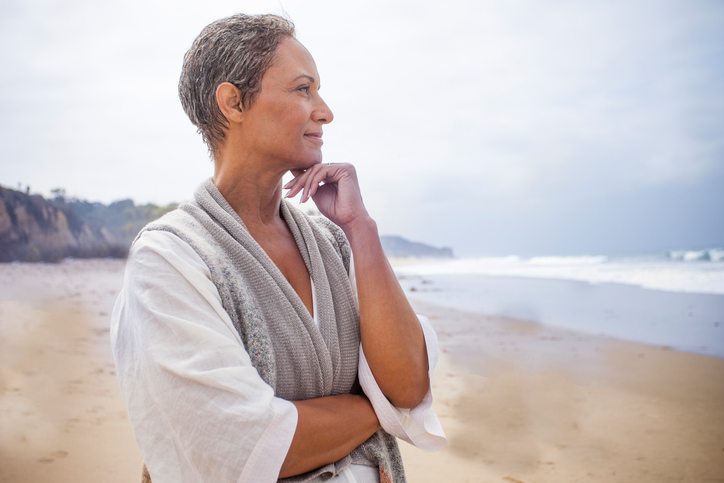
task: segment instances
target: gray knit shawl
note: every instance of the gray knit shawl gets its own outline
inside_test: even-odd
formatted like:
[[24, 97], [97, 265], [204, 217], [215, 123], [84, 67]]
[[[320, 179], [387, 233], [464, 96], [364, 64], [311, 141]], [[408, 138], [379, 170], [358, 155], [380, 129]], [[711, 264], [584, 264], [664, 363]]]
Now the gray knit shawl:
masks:
[[[146, 227], [143, 231], [161, 230], [173, 233], [189, 244], [207, 265], [224, 307], [241, 337], [242, 342], [261, 378], [273, 388], [277, 397], [293, 401], [360, 391], [357, 375], [359, 347], [359, 313], [349, 278], [350, 246], [342, 230], [326, 218], [310, 218], [285, 201], [281, 203], [280, 213], [292, 233], [314, 285], [319, 328], [295, 291], [273, 262], [250, 234], [241, 219], [209, 179], [196, 189], [194, 202], [182, 204], [179, 208]], [[382, 467], [381, 472], [389, 474], [395, 483], [405, 482], [405, 478], [396, 438], [381, 430], [342, 460], [305, 474], [279, 481], [301, 483], [319, 476], [325, 480], [336, 475], [351, 463]]]

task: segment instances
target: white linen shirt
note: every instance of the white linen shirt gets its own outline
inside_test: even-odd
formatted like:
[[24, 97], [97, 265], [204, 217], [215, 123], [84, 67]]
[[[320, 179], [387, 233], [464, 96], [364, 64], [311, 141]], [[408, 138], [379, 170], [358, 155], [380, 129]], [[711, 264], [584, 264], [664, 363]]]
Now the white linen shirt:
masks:
[[[207, 266], [191, 247], [175, 235], [164, 231], [143, 232], [129, 254], [123, 288], [112, 313], [111, 339], [119, 382], [136, 439], [155, 483], [250, 482], [276, 482], [297, 426], [297, 409], [291, 402], [274, 396], [273, 390], [257, 373], [228, 314], [224, 308]], [[427, 451], [436, 451], [447, 443], [437, 417], [431, 407], [432, 395], [430, 389], [416, 409], [400, 409], [392, 406], [379, 389], [360, 346], [359, 377], [362, 388], [372, 404], [383, 428], [389, 433]], [[438, 357], [437, 338], [426, 317], [418, 316], [424, 333], [429, 361], [430, 380]], [[342, 473], [347, 481], [378, 481], [377, 472], [353, 464]], [[352, 287], [356, 288], [352, 272]]]

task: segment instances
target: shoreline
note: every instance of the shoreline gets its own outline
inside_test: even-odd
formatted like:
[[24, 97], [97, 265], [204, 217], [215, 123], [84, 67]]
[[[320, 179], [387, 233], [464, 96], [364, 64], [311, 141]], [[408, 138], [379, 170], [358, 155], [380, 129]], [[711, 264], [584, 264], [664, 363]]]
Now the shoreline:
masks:
[[[717, 481], [724, 479], [724, 360], [576, 332], [528, 322], [456, 310], [412, 300], [415, 311], [429, 317], [439, 336], [441, 359], [434, 376], [434, 407], [450, 440], [446, 449], [427, 454], [400, 441], [409, 482], [470, 481], [541, 483], [568, 481], [618, 482]], [[56, 264], [23, 264], [0, 266], [0, 428], [0, 481], [11, 483], [42, 481], [85, 483], [138, 481], [142, 458], [132, 435], [115, 376], [108, 331], [110, 313], [122, 281], [124, 261], [100, 259]]]
[[508, 276], [470, 274], [450, 275], [433, 275], [403, 276], [400, 281], [410, 299], [459, 310], [464, 310], [484, 316], [491, 315], [539, 323], [548, 327], [573, 330], [585, 334], [607, 337], [692, 353], [724, 358], [724, 294], [708, 294], [668, 291], [610, 282], [594, 284], [585, 281]]

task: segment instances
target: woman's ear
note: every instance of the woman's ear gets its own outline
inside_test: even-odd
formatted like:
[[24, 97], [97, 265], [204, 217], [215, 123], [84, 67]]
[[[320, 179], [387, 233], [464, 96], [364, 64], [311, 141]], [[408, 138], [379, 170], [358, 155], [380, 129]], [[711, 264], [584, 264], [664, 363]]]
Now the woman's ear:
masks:
[[241, 103], [241, 94], [238, 88], [229, 82], [224, 82], [217, 87], [216, 94], [216, 101], [221, 111], [228, 121], [233, 122], [241, 122], [243, 117], [243, 111]]

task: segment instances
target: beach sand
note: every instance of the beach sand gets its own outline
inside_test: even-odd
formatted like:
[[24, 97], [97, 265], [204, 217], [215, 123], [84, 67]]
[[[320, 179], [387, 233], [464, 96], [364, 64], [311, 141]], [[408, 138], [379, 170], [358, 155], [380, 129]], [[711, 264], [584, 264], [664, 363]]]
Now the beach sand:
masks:
[[[724, 482], [724, 360], [549, 328], [530, 323], [456, 311], [413, 302], [417, 311], [430, 317], [440, 338], [441, 358], [434, 380], [435, 408], [449, 439], [449, 446], [436, 453], [426, 453], [401, 442], [409, 482], [421, 482]], [[111, 310], [123, 277], [123, 260], [80, 260], [54, 264], [0, 264], [0, 483], [39, 482], [139, 482], [141, 456], [133, 437], [115, 377], [108, 330]]]
[[0, 264], [0, 429], [0, 483], [136, 482], [140, 480], [141, 456], [132, 433], [116, 378], [109, 336], [110, 313], [123, 281], [124, 262], [117, 260], [81, 260], [57, 264]]
[[454, 311], [415, 303], [416, 310], [430, 316], [440, 339], [442, 358], [433, 380], [434, 406], [449, 439], [448, 447], [429, 455], [407, 444], [401, 445], [410, 482], [454, 481], [459, 482], [709, 482], [724, 481], [724, 360], [715, 358], [548, 328], [535, 324]]

